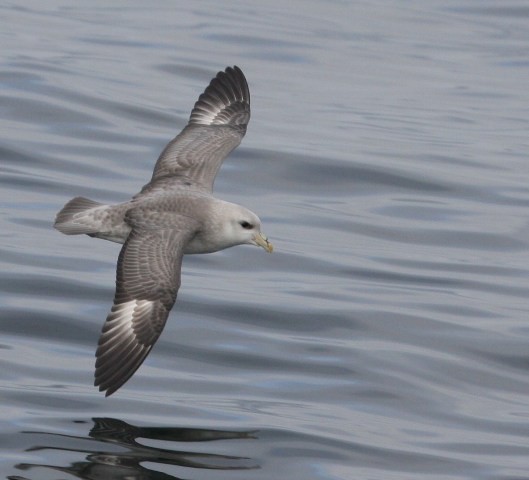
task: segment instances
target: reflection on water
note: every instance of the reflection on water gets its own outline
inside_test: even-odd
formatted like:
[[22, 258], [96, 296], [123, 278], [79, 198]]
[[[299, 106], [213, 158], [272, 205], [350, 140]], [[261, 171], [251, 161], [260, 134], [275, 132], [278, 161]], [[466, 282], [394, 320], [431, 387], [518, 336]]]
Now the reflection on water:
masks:
[[[193, 452], [189, 445], [184, 449], [166, 449], [143, 445], [136, 440], [140, 438], [166, 442], [178, 442], [180, 446], [200, 442], [207, 442], [223, 440], [240, 440], [257, 439], [256, 431], [233, 431], [187, 428], [169, 427], [138, 427], [117, 419], [109, 418], [93, 418], [94, 425], [86, 437], [40, 432], [22, 432], [34, 436], [38, 435], [42, 438], [54, 438], [43, 445], [36, 445], [26, 450], [31, 452], [58, 450], [64, 453], [78, 453], [86, 455], [85, 460], [73, 462], [67, 466], [23, 463], [16, 465], [16, 469], [27, 470], [42, 467], [70, 474], [82, 479], [147, 480], [176, 479], [180, 478], [144, 467], [140, 463], [149, 462], [159, 465], [169, 465], [196, 469], [221, 470], [242, 470], [260, 468], [252, 459], [236, 456]], [[75, 448], [71, 446], [86, 440], [96, 442], [92, 448]], [[9, 476], [9, 480], [20, 480], [25, 477]], [[115, 452], [116, 445], [123, 448], [122, 452]]]

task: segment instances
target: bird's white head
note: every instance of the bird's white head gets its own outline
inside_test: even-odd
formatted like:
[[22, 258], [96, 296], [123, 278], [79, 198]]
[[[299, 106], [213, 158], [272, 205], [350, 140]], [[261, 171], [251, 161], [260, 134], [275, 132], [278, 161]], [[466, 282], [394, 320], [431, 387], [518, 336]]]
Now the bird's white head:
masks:
[[226, 245], [224, 248], [237, 245], [246, 244], [252, 244], [263, 248], [270, 253], [273, 251], [273, 245], [261, 231], [261, 222], [258, 216], [249, 210], [239, 205], [226, 202], [222, 202], [222, 204], [217, 204], [222, 213], [218, 216], [220, 223], [217, 227], [218, 237]]

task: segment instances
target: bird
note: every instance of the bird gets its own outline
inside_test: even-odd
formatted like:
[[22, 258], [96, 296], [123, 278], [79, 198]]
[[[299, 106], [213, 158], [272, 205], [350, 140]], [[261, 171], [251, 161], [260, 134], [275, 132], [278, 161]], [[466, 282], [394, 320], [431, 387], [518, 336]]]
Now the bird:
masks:
[[214, 181], [224, 159], [239, 145], [245, 134], [250, 117], [250, 92], [245, 76], [239, 67], [233, 66], [217, 73], [195, 103], [185, 128], [168, 143], [157, 159], [151, 179], [141, 190], [128, 201], [113, 205], [103, 204], [84, 197], [74, 197], [56, 215], [54, 227], [65, 235], [85, 235], [123, 244], [117, 261], [115, 294], [111, 309], [103, 325], [96, 352], [95, 377], [94, 385], [108, 397], [126, 383], [141, 365], [159, 337], [175, 302], [180, 283], [183, 255], [212, 253], [237, 245], [252, 244], [272, 253], [273, 245], [261, 231], [261, 221], [256, 214], [242, 206], [215, 198], [213, 194]]

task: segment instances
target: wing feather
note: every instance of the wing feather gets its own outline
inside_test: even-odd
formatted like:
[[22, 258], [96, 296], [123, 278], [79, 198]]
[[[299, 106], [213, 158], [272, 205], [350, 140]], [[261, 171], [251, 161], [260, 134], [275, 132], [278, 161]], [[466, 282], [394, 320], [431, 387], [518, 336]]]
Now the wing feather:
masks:
[[141, 365], [162, 332], [171, 309], [175, 301], [180, 282], [181, 266], [184, 247], [194, 234], [196, 226], [193, 220], [173, 213], [145, 211], [146, 209], [138, 208], [128, 212], [127, 221], [132, 225], [132, 230], [120, 253], [118, 261], [114, 303], [103, 327], [96, 353], [95, 385], [108, 396], [121, 387]]
[[165, 148], [160, 155], [155, 166], [151, 183], [161, 178], [170, 176], [183, 177], [211, 193], [216, 175], [223, 161], [233, 149], [239, 145], [246, 132], [246, 128], [250, 118], [250, 95], [247, 82], [241, 70], [235, 66], [219, 72], [197, 101], [191, 113], [188, 125]]

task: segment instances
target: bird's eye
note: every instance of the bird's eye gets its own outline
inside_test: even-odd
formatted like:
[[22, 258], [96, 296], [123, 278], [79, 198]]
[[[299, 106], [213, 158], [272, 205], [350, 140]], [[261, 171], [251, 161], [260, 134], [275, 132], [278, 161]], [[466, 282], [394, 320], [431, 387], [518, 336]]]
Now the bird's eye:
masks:
[[253, 228], [253, 225], [246, 221], [241, 221], [240, 224], [243, 228], [248, 230]]

